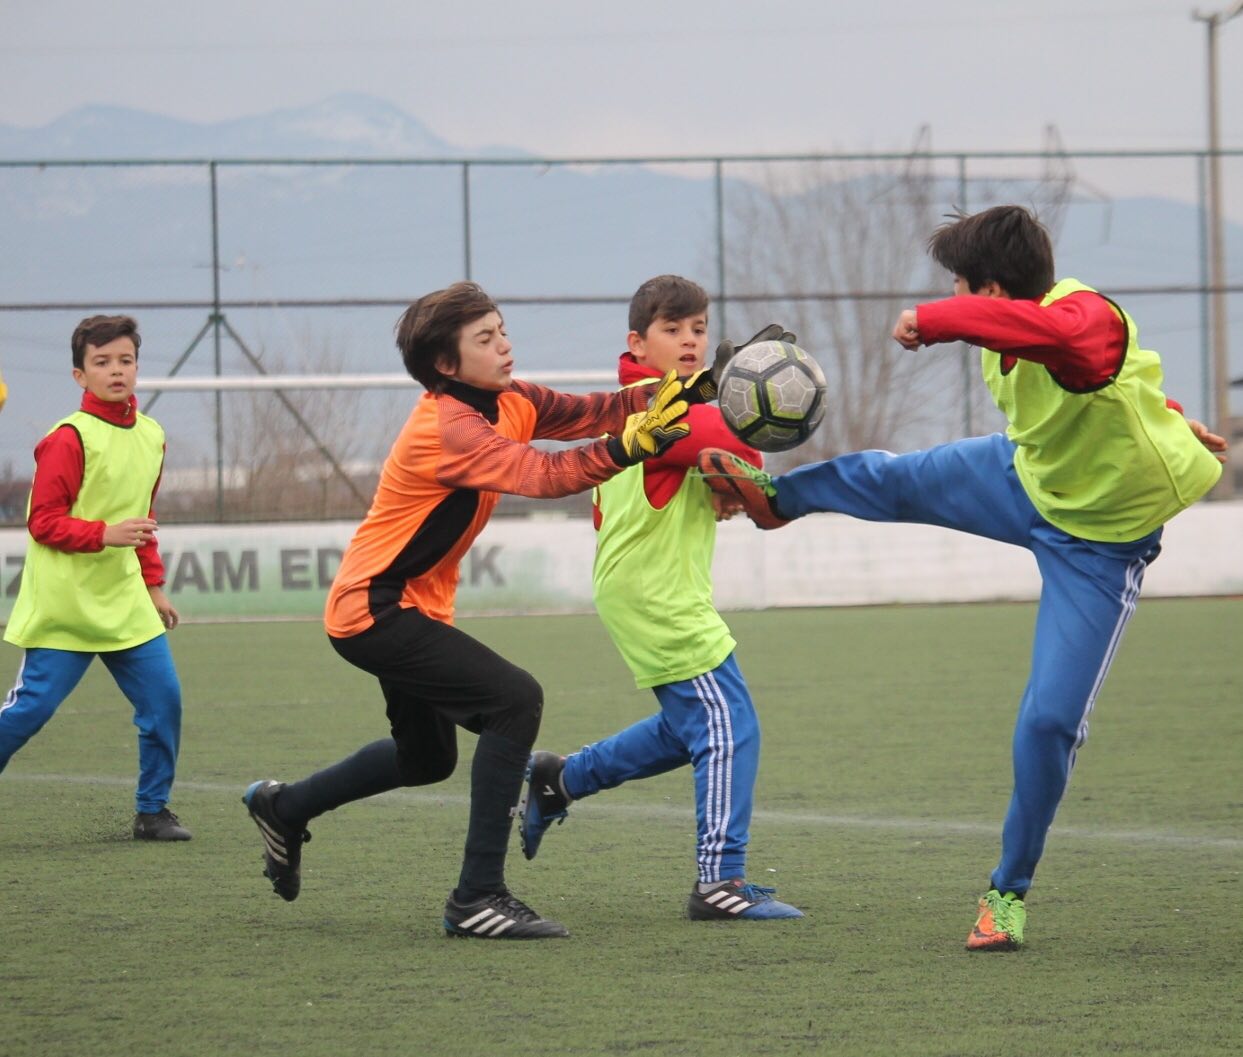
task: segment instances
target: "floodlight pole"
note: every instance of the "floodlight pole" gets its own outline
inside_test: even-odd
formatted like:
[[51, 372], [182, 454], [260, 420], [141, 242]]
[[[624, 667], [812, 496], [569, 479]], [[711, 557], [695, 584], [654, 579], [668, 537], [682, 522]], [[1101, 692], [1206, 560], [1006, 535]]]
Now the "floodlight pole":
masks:
[[[1233, 439], [1231, 410], [1227, 326], [1225, 256], [1222, 209], [1219, 112], [1217, 81], [1218, 52], [1217, 47], [1217, 31], [1222, 25], [1243, 13], [1243, 0], [1237, 1], [1223, 11], [1207, 13], [1195, 9], [1192, 18], [1205, 24], [1207, 35], [1208, 149], [1209, 264], [1214, 402], [1212, 411], [1215, 429], [1229, 441]], [[1216, 490], [1218, 496], [1228, 498], [1234, 495], [1233, 473], [1228, 471], [1222, 475]]]

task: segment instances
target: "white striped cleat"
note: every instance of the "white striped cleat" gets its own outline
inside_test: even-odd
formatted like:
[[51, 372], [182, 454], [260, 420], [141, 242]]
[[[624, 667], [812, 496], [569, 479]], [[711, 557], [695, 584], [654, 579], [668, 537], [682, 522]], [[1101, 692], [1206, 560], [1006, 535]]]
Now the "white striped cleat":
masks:
[[466, 904], [458, 904], [451, 895], [445, 906], [443, 925], [449, 937], [492, 939], [532, 939], [569, 937], [569, 930], [559, 923], [543, 918], [505, 889]]
[[702, 892], [699, 884], [693, 889], [688, 901], [687, 914], [693, 920], [760, 920], [804, 917], [802, 911], [773, 897], [774, 889], [751, 884], [740, 878], [733, 878], [708, 887]]
[[302, 845], [312, 838], [304, 826], [291, 826], [277, 815], [274, 803], [284, 784], [273, 780], [260, 780], [251, 784], [244, 793], [242, 800], [259, 829], [263, 843], [264, 876], [270, 880], [274, 891], [283, 899], [292, 903], [298, 896], [300, 891], [300, 866]]

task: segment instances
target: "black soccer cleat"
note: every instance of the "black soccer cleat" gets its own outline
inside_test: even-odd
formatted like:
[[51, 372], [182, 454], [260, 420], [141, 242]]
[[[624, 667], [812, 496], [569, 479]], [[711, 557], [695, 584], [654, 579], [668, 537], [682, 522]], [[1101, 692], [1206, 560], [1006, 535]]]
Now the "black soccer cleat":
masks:
[[447, 936], [459, 938], [503, 939], [536, 939], [569, 937], [569, 930], [558, 922], [544, 919], [506, 889], [466, 904], [458, 904], [451, 895], [446, 902], [443, 923]]
[[300, 864], [302, 844], [311, 840], [311, 834], [304, 827], [291, 827], [276, 815], [275, 801], [284, 784], [271, 780], [261, 780], [250, 784], [242, 798], [259, 829], [264, 843], [264, 875], [272, 882], [273, 890], [285, 900], [291, 902], [298, 897], [300, 889]]
[[132, 832], [134, 840], [163, 841], [187, 841], [193, 838], [191, 832], [181, 824], [176, 814], [165, 807], [155, 813], [136, 813], [133, 821]]
[[565, 791], [562, 781], [562, 774], [566, 762], [565, 757], [546, 751], [536, 751], [529, 758], [526, 773], [526, 786], [523, 798], [518, 808], [520, 841], [524, 857], [530, 861], [536, 856], [542, 837], [555, 820], [560, 825], [567, 816], [567, 809], [572, 800]]

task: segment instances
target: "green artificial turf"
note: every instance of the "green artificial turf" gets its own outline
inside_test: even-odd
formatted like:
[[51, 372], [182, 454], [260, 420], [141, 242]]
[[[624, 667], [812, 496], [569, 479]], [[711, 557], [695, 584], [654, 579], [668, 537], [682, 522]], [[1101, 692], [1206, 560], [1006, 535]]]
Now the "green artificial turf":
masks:
[[[387, 732], [377, 685], [336, 657], [316, 624], [186, 625], [171, 635], [185, 694], [183, 746], [173, 807], [196, 835], [187, 845], [137, 845], [128, 838], [137, 757], [129, 707], [98, 663], [53, 720], [0, 775], [0, 1052], [7, 1057], [296, 1054], [300, 1057], [798, 1054], [1051, 1057], [1104, 1054], [1237, 1055], [1240, 1045], [1240, 870], [1243, 865], [1243, 672], [1237, 644], [1243, 601], [1154, 599], [1141, 604], [1103, 692], [1028, 903], [1027, 945], [1017, 953], [968, 954], [962, 947], [995, 856], [1010, 786], [1009, 735], [1026, 672], [1034, 608], [1028, 605], [770, 611], [728, 615], [765, 732], [750, 855], [750, 877], [807, 911], [803, 921], [695, 923], [683, 915], [694, 872], [693, 792], [689, 769], [635, 783], [576, 804], [529, 864], [513, 840], [508, 882], [519, 896], [571, 928], [571, 939], [532, 943], [447, 940], [440, 925], [442, 903], [458, 877], [473, 736], [463, 733], [460, 769], [448, 782], [348, 806], [313, 822], [300, 900], [285, 905], [261, 876], [260, 840], [239, 799], [250, 780], [299, 778]], [[547, 691], [540, 747], [569, 752], [650, 713], [655, 697], [634, 686], [595, 617], [472, 620], [462, 626], [535, 674]], [[0, 676], [10, 685], [21, 652], [0, 652]]]

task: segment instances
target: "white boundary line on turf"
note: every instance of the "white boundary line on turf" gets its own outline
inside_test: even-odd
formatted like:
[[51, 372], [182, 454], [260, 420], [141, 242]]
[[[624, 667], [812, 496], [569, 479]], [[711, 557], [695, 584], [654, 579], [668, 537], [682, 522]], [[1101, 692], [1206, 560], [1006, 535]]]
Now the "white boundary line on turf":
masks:
[[[1000, 824], [919, 818], [877, 817], [755, 809], [753, 820], [781, 824], [966, 835], [997, 835]], [[1243, 838], [1186, 835], [1162, 831], [1093, 829], [1073, 826], [1057, 827], [1052, 832], [1059, 838], [1110, 841], [1127, 844], [1243, 851]], [[594, 799], [577, 805], [575, 809], [589, 818], [595, 815], [625, 815], [693, 821], [693, 810], [671, 805], [637, 805], [604, 803]], [[0, 778], [0, 787], [10, 781], [131, 788], [133, 778], [29, 773], [25, 774], [8, 772]], [[470, 799], [463, 795], [439, 795], [405, 789], [384, 793], [373, 799], [417, 806], [465, 806]], [[236, 795], [239, 799], [245, 786], [179, 780], [173, 789], [203, 793]]]

